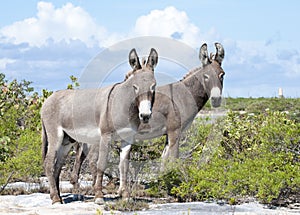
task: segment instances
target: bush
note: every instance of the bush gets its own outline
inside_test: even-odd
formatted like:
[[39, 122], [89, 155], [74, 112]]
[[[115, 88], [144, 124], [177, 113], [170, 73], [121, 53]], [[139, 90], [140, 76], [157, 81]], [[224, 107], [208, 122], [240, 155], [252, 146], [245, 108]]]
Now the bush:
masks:
[[42, 174], [42, 168], [40, 142], [41, 137], [40, 132], [41, 131], [40, 116], [39, 112], [43, 102], [51, 93], [46, 90], [43, 90], [43, 95], [41, 96], [34, 92], [32, 87], [29, 86], [32, 83], [24, 80], [19, 82], [16, 80], [9, 82], [6, 80], [4, 75], [0, 73], [0, 96], [1, 100], [0, 105], [0, 156], [0, 192], [5, 187], [7, 183], [18, 180], [26, 181], [33, 180]]
[[17, 144], [11, 146], [12, 153], [10, 154], [10, 158], [6, 160], [6, 162], [1, 163], [1, 180], [6, 179], [10, 177], [12, 180], [31, 181], [40, 176], [43, 170], [42, 167], [41, 157], [40, 136], [40, 132], [33, 132], [27, 129], [22, 133], [17, 141]]
[[[229, 200], [252, 196], [264, 203], [277, 203], [284, 199], [286, 202], [290, 194], [297, 192], [300, 188], [300, 165], [299, 161], [300, 125], [287, 117], [285, 113], [269, 111], [255, 115], [241, 115], [237, 113], [231, 112], [219, 123], [222, 133], [220, 142], [215, 144], [215, 153], [204, 163], [199, 153], [195, 152], [192, 161], [188, 160], [175, 166], [168, 174], [164, 174], [160, 177], [161, 181], [160, 184], [168, 184], [168, 186], [161, 186], [170, 194], [182, 201], [188, 201], [214, 199], [225, 199]], [[205, 145], [197, 150], [202, 152]], [[289, 201], [298, 201], [296, 197]], [[216, 141], [220, 141], [217, 137]]]
[[[213, 125], [209, 123], [210, 119], [208, 118], [196, 118], [190, 128], [184, 133], [182, 138], [180, 142], [180, 159], [179, 159], [173, 163], [169, 162], [164, 172], [160, 173], [156, 179], [151, 181], [150, 185], [150, 189], [147, 190], [147, 192], [150, 196], [157, 197], [166, 197], [171, 194], [171, 190], [175, 187], [178, 187], [183, 181], [188, 182], [190, 178], [188, 176], [185, 171], [189, 168], [189, 166], [194, 159], [194, 157], [199, 157], [201, 153], [205, 151], [204, 145], [208, 140]], [[162, 144], [164, 147], [163, 141], [160, 146], [160, 156], [163, 149], [161, 148]], [[183, 158], [185, 162], [181, 162]]]
[[[6, 80], [4, 74], [0, 73], [0, 145], [0, 192], [4, 190], [5, 186], [10, 182], [17, 181], [33, 181], [42, 175], [43, 169], [42, 165], [41, 146], [41, 128], [40, 111], [43, 103], [53, 92], [43, 89], [42, 91], [42, 95], [40, 95], [36, 92], [34, 92], [34, 88], [30, 86], [31, 82], [23, 80], [19, 82], [16, 79], [10, 82]], [[70, 76], [71, 82], [67, 87], [69, 89], [73, 89], [79, 86], [79, 84], [76, 77]]]
[[235, 111], [246, 111], [250, 113], [263, 113], [267, 110], [274, 111], [287, 112], [289, 118], [295, 120], [296, 122], [300, 122], [300, 98], [245, 98], [230, 98], [230, 97], [225, 99], [226, 101], [226, 108]]

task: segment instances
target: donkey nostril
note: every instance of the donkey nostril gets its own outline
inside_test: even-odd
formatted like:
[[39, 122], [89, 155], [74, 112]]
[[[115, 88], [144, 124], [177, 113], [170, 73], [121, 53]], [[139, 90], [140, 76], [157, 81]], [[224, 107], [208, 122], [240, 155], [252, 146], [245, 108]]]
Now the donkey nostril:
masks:
[[219, 107], [221, 105], [222, 97], [212, 97], [211, 99], [211, 103], [213, 107]]
[[144, 121], [142, 122], [146, 122], [147, 124], [148, 120], [149, 122], [150, 116], [149, 114], [140, 114], [140, 118]]

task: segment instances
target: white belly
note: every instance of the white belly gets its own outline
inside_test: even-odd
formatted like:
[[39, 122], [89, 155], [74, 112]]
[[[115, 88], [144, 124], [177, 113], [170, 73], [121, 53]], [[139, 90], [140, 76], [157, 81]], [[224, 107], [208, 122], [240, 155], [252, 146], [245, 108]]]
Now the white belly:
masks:
[[81, 127], [79, 128], [78, 128], [70, 130], [65, 130], [66, 133], [71, 137], [78, 142], [90, 144], [99, 144], [100, 142], [101, 133], [99, 128], [97, 127]]

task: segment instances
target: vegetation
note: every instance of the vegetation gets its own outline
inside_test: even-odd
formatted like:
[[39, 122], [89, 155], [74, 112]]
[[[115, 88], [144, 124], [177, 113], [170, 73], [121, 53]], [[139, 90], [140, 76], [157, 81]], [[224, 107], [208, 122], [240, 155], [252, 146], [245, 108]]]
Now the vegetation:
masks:
[[245, 111], [251, 113], [262, 113], [266, 111], [266, 110], [275, 111], [285, 112], [289, 114], [289, 118], [296, 120], [298, 122], [300, 122], [300, 98], [254, 98], [256, 99], [250, 98], [230, 98], [230, 97], [225, 99], [226, 107], [228, 109], [234, 111]]
[[[215, 134], [218, 130], [220, 135], [213, 135], [215, 139], [210, 139], [209, 134], [206, 139], [199, 139], [199, 141], [205, 141], [203, 145], [193, 152], [192, 158], [176, 164], [166, 172], [162, 174], [150, 190], [150, 192], [155, 192], [159, 190], [166, 190], [168, 194], [177, 197], [179, 201], [189, 201], [215, 199], [224, 199], [232, 203], [236, 203], [240, 199], [247, 197], [255, 197], [263, 203], [284, 204], [299, 201], [300, 181], [300, 124], [291, 119], [286, 113], [275, 111], [268, 111], [256, 114], [241, 114], [230, 111], [224, 119], [219, 119], [214, 128], [207, 128]], [[206, 147], [210, 147], [206, 144], [213, 145], [207, 157]], [[202, 158], [206, 152], [206, 159]]]
[[[244, 198], [254, 197], [264, 203], [281, 204], [286, 204], [299, 201], [300, 181], [300, 99], [284, 98], [226, 98], [224, 107], [228, 111], [226, 116], [213, 121], [209, 118], [197, 118], [191, 127], [182, 138], [180, 146], [181, 159], [169, 165], [164, 173], [156, 173], [149, 161], [159, 159], [164, 146], [165, 138], [163, 137], [135, 145], [131, 153], [131, 160], [137, 170], [132, 175], [134, 181], [147, 181], [148, 190], [142, 194], [157, 197], [173, 196], [179, 201], [188, 201], [216, 199], [224, 199], [234, 205]], [[0, 73], [0, 191], [3, 191], [7, 183], [15, 181], [36, 181], [43, 173], [41, 157], [41, 136], [40, 109], [44, 101], [52, 93], [44, 89], [40, 95], [30, 86], [31, 82], [14, 80], [10, 82], [6, 80], [4, 75]], [[121, 201], [117, 204], [109, 205], [109, 209], [113, 209], [119, 205], [126, 210], [134, 210]], [[68, 85], [67, 89], [73, 89], [78, 86], [77, 79], [71, 76], [72, 84]], [[209, 104], [204, 109], [209, 110]]]
[[135, 211], [139, 210], [148, 209], [149, 207], [148, 203], [144, 201], [129, 199], [127, 200], [119, 200], [115, 202], [106, 204], [105, 206], [105, 210], [112, 211], [118, 210], [119, 211]]
[[40, 141], [40, 132], [41, 128], [39, 111], [44, 100], [51, 92], [44, 90], [42, 96], [39, 96], [30, 85], [32, 83], [24, 80], [18, 83], [16, 79], [8, 83], [3, 74], [0, 74], [0, 96], [1, 100], [0, 107], [0, 114], [1, 118], [0, 123], [0, 179], [1, 191], [8, 182], [16, 180], [31, 180], [36, 178], [41, 175], [42, 171]]
[[[4, 74], [0, 73], [0, 194], [9, 182], [18, 181], [37, 181], [43, 172], [41, 156], [41, 131], [40, 110], [42, 105], [46, 98], [50, 96], [53, 93], [44, 89], [41, 95], [34, 91], [34, 88], [30, 86], [31, 82], [23, 80], [19, 82], [16, 79], [10, 82], [6, 80]], [[77, 78], [70, 76], [72, 83], [68, 85], [67, 89], [73, 89], [78, 86]]]

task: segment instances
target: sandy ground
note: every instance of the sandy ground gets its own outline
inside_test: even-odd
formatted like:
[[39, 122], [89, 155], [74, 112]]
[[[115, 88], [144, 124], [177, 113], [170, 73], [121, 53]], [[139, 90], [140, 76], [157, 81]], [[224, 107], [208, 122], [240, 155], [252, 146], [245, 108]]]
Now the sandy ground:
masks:
[[69, 203], [52, 205], [49, 194], [37, 193], [27, 195], [17, 195], [19, 196], [6, 195], [0, 196], [0, 215], [5, 214], [28, 215], [42, 215], [46, 214], [67, 215], [80, 215], [84, 214], [88, 215], [113, 214], [135, 214], [139, 215], [146, 214], [152, 215], [157, 214], [171, 215], [176, 214], [184, 215], [201, 214], [225, 214], [246, 215], [258, 214], [291, 215], [300, 214], [300, 209], [293, 209], [283, 208], [269, 209], [262, 205], [254, 202], [235, 206], [225, 205], [227, 204], [221, 205], [214, 203], [192, 202], [194, 203], [180, 203], [158, 204], [151, 204], [149, 210], [126, 213], [115, 211], [105, 211], [103, 206], [99, 206], [91, 201], [87, 202], [77, 201], [79, 200], [74, 201], [73, 195], [69, 194], [64, 194], [63, 196], [64, 200]]
[[0, 214], [18, 214], [35, 215], [42, 214], [40, 215], [47, 214], [87, 214], [96, 214], [98, 208], [101, 210], [100, 206], [95, 204], [92, 202], [82, 202], [78, 201], [67, 204], [60, 204], [52, 205], [49, 194], [35, 193], [28, 195], [22, 195], [14, 196], [10, 195], [4, 196], [0, 196]]
[[[51, 205], [50, 194], [40, 193], [33, 193], [29, 195], [0, 195], [0, 215], [71, 215], [99, 215], [112, 214], [117, 215], [121, 214], [128, 215], [155, 215], [159, 214], [166, 215], [211, 215], [215, 214], [246, 215], [291, 215], [300, 214], [300, 203], [297, 209], [279, 208], [270, 209], [263, 205], [256, 202], [252, 202], [234, 206], [223, 204], [199, 202], [183, 203], [153, 204], [149, 202], [149, 209], [142, 211], [131, 212], [105, 211], [103, 205], [94, 204], [93, 200], [93, 196], [80, 196], [67, 193], [63, 193], [62, 196], [65, 204], [59, 204]], [[48, 187], [48, 183], [46, 178], [41, 178], [41, 183], [32, 183], [16, 182], [8, 185], [5, 189], [15, 188], [19, 188], [29, 192], [34, 190], [38, 190], [41, 186]], [[61, 181], [60, 184], [61, 188], [67, 190], [71, 190], [72, 186], [69, 181]], [[80, 181], [80, 187], [91, 186], [92, 182], [90, 181]], [[106, 202], [111, 203], [114, 198], [105, 198]]]

